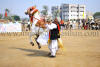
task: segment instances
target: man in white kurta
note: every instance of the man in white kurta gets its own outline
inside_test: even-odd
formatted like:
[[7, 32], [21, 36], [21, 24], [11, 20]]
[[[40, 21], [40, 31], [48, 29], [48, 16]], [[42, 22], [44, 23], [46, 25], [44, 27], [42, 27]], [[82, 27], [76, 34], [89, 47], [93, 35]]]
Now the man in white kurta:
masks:
[[[49, 39], [49, 31], [56, 29], [57, 29], [57, 25], [53, 23], [49, 22], [48, 23], [47, 25], [46, 23], [46, 28], [47, 32], [41, 33], [43, 34], [39, 36], [37, 40], [37, 42], [38, 42], [42, 45], [46, 45]], [[54, 37], [54, 39], [50, 39], [50, 43], [49, 43], [48, 47], [50, 51], [50, 57], [55, 57], [56, 56], [56, 52], [58, 49], [58, 45], [57, 38]], [[57, 35], [57, 34], [56, 33], [56, 35]], [[51, 37], [50, 36], [50, 38], [51, 38]]]
[[[58, 49], [58, 44], [57, 39], [53, 39], [55, 40], [51, 40], [48, 47], [50, 49], [50, 53], [51, 53], [50, 57], [55, 57], [56, 56], [56, 52]], [[53, 23], [51, 23], [47, 25], [47, 28], [50, 30], [56, 29], [57, 27], [57, 25]], [[57, 34], [56, 33], [56, 35], [57, 35]]]

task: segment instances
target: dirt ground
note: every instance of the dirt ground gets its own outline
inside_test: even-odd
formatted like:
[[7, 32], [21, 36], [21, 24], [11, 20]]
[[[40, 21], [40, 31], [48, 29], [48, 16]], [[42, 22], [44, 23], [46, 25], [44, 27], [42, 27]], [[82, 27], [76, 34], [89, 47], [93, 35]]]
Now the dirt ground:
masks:
[[1, 37], [0, 42], [0, 67], [100, 67], [100, 37], [84, 37], [78, 36], [80, 37], [74, 36], [62, 36], [63, 43], [65, 48], [65, 51], [59, 50], [55, 58], [51, 58], [47, 55], [49, 52], [48, 46], [42, 46], [42, 48], [40, 49], [38, 49], [36, 43], [34, 47], [32, 47], [29, 43], [28, 37], [27, 36], [13, 37], [9, 36], [11, 37]]

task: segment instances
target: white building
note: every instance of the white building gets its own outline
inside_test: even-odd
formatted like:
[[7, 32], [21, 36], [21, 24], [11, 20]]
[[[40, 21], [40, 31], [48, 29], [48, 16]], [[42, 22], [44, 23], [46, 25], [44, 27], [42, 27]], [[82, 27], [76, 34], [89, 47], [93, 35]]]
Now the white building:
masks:
[[62, 20], [63, 19], [65, 21], [72, 20], [85, 19], [86, 19], [86, 6], [85, 5], [73, 4], [63, 4], [59, 7], [60, 6], [54, 6], [51, 8], [52, 14], [53, 19], [54, 17], [55, 13], [54, 15], [55, 11], [60, 10], [60, 13], [59, 14]]
[[61, 14], [60, 14], [62, 19], [66, 21], [69, 20], [75, 20], [82, 19], [86, 19], [86, 6], [85, 5], [73, 4], [63, 4], [60, 6]]
[[73, 4], [62, 4], [60, 7], [60, 15], [62, 19], [66, 21], [69, 20], [73, 20], [82, 19], [86, 19], [86, 6], [85, 5]]

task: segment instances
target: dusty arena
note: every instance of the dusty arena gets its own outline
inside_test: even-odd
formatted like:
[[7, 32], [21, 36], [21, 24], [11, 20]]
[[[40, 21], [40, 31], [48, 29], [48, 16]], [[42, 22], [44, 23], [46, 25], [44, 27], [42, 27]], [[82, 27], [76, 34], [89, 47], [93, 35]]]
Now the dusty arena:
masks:
[[0, 33], [0, 67], [100, 67], [100, 31], [81, 30], [75, 30], [73, 31], [64, 31], [63, 30], [62, 35], [61, 39], [62, 38], [65, 49], [64, 51], [60, 50], [57, 53], [56, 57], [54, 58], [52, 58], [48, 57], [48, 55], [49, 51], [48, 46], [42, 46], [41, 50], [40, 48], [39, 50], [36, 44], [34, 45], [36, 46], [31, 46], [29, 43], [28, 32], [20, 33]]

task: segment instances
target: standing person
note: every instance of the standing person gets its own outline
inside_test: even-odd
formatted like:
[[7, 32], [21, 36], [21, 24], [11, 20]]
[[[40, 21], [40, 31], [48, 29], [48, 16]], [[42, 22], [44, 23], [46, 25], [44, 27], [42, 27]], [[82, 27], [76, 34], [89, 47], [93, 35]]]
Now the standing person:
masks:
[[85, 19], [83, 19], [82, 22], [83, 26], [82, 24], [83, 29], [85, 29]]
[[76, 24], [75, 20], [71, 23], [73, 23], [72, 28], [73, 26], [73, 30], [76, 29]]
[[22, 23], [22, 31], [25, 31], [25, 20], [23, 20]]
[[48, 47], [50, 51], [49, 55], [51, 56], [49, 57], [55, 57], [56, 55], [56, 53], [58, 49], [58, 44], [57, 40], [60, 36], [59, 35], [59, 29], [58, 25], [57, 27], [58, 23], [56, 18], [53, 23], [49, 22], [49, 25], [48, 23], [47, 27], [50, 31], [49, 32], [49, 36], [50, 42]]
[[82, 23], [81, 19], [79, 20], [78, 29], [82, 29]]
[[29, 20], [28, 23], [27, 27], [29, 31], [31, 30], [30, 26], [31, 27]]
[[[63, 32], [64, 26], [64, 20], [61, 20], [60, 23], [61, 28], [61, 32]], [[59, 21], [57, 19], [54, 20]]]
[[66, 29], [69, 29], [70, 21], [69, 19], [68, 22], [66, 26]]
[[69, 26], [70, 24], [70, 31], [72, 29], [73, 25], [72, 21], [71, 20]]

